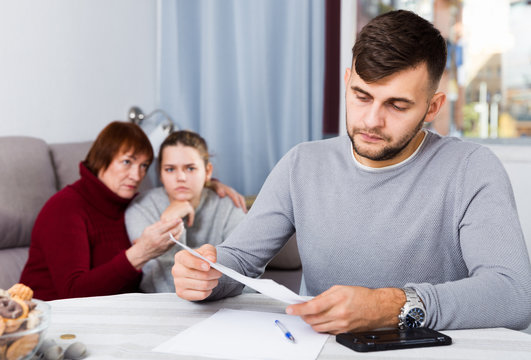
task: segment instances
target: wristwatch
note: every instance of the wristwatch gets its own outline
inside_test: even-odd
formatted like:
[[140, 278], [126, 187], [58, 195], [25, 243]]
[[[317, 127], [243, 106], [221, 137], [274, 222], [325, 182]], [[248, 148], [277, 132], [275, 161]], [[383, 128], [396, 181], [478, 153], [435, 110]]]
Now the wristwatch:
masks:
[[414, 289], [410, 288], [402, 288], [406, 296], [406, 301], [404, 305], [401, 309], [399, 316], [398, 314], [399, 321], [398, 325], [400, 329], [414, 328], [423, 327], [426, 321], [426, 311], [424, 306], [418, 295]]

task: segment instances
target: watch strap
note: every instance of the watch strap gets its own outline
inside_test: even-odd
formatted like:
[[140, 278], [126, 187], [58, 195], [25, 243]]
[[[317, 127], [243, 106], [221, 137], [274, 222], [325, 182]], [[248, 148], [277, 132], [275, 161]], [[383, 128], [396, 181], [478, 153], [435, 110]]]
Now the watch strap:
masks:
[[414, 308], [419, 308], [423, 310], [424, 314], [426, 314], [426, 311], [424, 305], [421, 300], [414, 288], [404, 288], [402, 289], [404, 292], [406, 297], [406, 301], [404, 305], [401, 309], [399, 316], [398, 314], [399, 322], [398, 326], [400, 329], [404, 329], [408, 327], [406, 324], [406, 318], [409, 311]]

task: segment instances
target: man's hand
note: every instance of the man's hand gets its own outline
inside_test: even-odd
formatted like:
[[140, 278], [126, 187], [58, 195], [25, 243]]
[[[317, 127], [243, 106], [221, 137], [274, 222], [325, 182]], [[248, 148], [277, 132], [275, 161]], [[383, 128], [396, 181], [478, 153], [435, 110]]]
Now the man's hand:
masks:
[[[193, 255], [186, 250], [182, 250], [175, 254], [175, 263], [172, 269], [172, 274], [174, 278], [175, 289], [178, 296], [186, 300], [195, 301], [202, 300], [209, 296], [214, 288], [218, 285], [218, 280], [222, 275], [222, 273], [214, 269], [205, 261]], [[208, 243], [195, 250], [212, 262], [216, 262], [217, 256], [216, 248]]]
[[397, 327], [400, 310], [406, 300], [404, 292], [397, 288], [390, 288], [372, 289], [355, 286], [340, 286], [336, 285], [307, 302], [288, 306], [285, 312], [291, 315], [298, 315], [316, 331], [335, 334], [352, 331], [359, 331], [385, 327]]
[[245, 214], [247, 213], [247, 209], [245, 200], [244, 196], [243, 196], [230, 187], [222, 183], [218, 180], [212, 179], [209, 183], [208, 187], [212, 190], [216, 192], [219, 197], [223, 197], [228, 196], [233, 202], [235, 206], [241, 208]]

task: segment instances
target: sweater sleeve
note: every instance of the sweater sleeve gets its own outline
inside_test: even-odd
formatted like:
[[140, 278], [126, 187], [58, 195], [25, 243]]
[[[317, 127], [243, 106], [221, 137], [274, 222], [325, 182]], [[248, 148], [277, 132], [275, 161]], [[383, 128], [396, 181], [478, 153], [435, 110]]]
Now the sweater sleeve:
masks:
[[42, 251], [49, 269], [52, 282], [60, 298], [95, 296], [114, 294], [137, 288], [140, 278], [140, 274], [130, 263], [125, 254], [125, 249], [120, 251], [115, 256], [109, 256], [108, 260], [97, 266], [93, 266], [94, 259], [91, 259], [91, 246], [89, 238], [89, 226], [90, 221], [76, 204], [71, 202], [57, 202], [42, 211], [36, 223], [32, 236], [32, 241], [40, 242]]
[[486, 148], [480, 148], [470, 155], [466, 168], [456, 185], [459, 194], [455, 221], [459, 238], [460, 248], [470, 275], [464, 279], [438, 284], [408, 284], [406, 286], [414, 287], [427, 306], [427, 326], [436, 329], [476, 328], [501, 326], [516, 329], [522, 329], [528, 326], [531, 320], [531, 268], [527, 251], [520, 225], [510, 182], [501, 162]]
[[[294, 224], [293, 209], [289, 190], [290, 184], [290, 168], [289, 163], [293, 150], [279, 161], [266, 180], [258, 196], [249, 212], [223, 243], [217, 246], [217, 261], [249, 277], [258, 277], [263, 273], [266, 265], [283, 246], [294, 232]], [[241, 293], [243, 285], [223, 275], [219, 280], [219, 284], [207, 300], [212, 300]]]

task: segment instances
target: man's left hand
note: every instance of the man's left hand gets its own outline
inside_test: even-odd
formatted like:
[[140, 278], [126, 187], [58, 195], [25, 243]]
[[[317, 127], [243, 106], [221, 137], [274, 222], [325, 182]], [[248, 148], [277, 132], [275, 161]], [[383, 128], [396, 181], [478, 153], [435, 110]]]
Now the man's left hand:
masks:
[[342, 286], [336, 285], [307, 302], [288, 306], [285, 312], [291, 315], [298, 315], [316, 331], [337, 334], [352, 331], [359, 331], [387, 327], [397, 327], [399, 313], [406, 300], [404, 292], [397, 288], [388, 288], [372, 289], [355, 286]]

